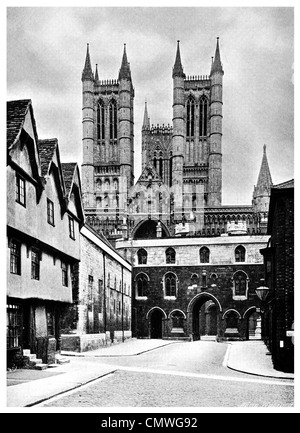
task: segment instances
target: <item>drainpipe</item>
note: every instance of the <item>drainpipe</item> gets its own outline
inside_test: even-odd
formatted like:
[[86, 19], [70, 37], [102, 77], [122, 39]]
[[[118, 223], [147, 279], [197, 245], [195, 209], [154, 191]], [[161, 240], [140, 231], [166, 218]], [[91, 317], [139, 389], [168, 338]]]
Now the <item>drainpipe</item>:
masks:
[[122, 273], [122, 281], [121, 285], [122, 295], [122, 338], [123, 344], [125, 340], [124, 335], [124, 269], [123, 265], [121, 265]]
[[104, 315], [103, 313], [104, 331], [106, 335], [107, 327], [107, 320], [106, 301], [106, 255], [104, 251], [103, 252], [103, 282], [104, 300]]

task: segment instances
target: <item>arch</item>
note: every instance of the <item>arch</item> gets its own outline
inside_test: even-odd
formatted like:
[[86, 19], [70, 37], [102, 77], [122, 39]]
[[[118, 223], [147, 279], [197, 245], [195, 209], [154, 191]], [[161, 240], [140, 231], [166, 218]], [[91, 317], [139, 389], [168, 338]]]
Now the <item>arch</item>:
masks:
[[109, 104], [109, 115], [110, 139], [113, 140], [117, 139], [117, 103], [115, 99], [113, 98], [112, 98]]
[[246, 248], [242, 245], [240, 245], [235, 248], [235, 262], [238, 263], [244, 263], [246, 260]]
[[102, 99], [99, 99], [97, 107], [97, 139], [100, 140], [104, 140], [105, 138], [105, 108], [104, 103]]
[[200, 263], [209, 263], [210, 261], [210, 251], [208, 247], [204, 246], [200, 248]]
[[238, 317], [241, 321], [242, 317], [241, 315], [237, 310], [233, 309], [230, 309], [226, 310], [222, 317], [222, 319], [225, 319], [228, 314], [232, 312], [233, 314], [233, 312], [237, 314]]
[[207, 135], [207, 129], [208, 109], [208, 100], [206, 96], [202, 95], [199, 102], [199, 131], [200, 137], [208, 136]]
[[141, 265], [146, 265], [147, 263], [148, 258], [148, 254], [146, 250], [142, 248], [138, 250], [137, 254], [138, 260], [138, 264]]
[[[137, 224], [132, 233], [132, 237], [134, 240], [141, 239], [153, 239], [157, 238], [156, 234], [156, 230], [158, 222], [160, 222], [162, 229], [162, 237], [165, 238], [170, 237], [170, 233], [166, 225], [162, 222], [157, 219], [144, 219]], [[143, 200], [141, 200], [141, 205], [143, 202]]]
[[249, 313], [250, 316], [250, 312], [256, 312], [257, 307], [255, 306], [253, 306], [249, 308], [244, 312], [243, 317], [244, 320]]
[[173, 309], [169, 314], [168, 318], [171, 319], [172, 315], [172, 314], [177, 312], [182, 314], [184, 319], [186, 320], [187, 318], [186, 314], [181, 310], [179, 309]]
[[195, 129], [195, 121], [194, 123], [195, 115], [195, 101], [194, 97], [190, 96], [189, 95], [186, 106], [187, 115], [186, 132], [186, 136], [189, 137], [194, 137]]
[[248, 286], [249, 278], [246, 272], [242, 270], [239, 270], [234, 273], [233, 278], [233, 286], [234, 296], [238, 296], [247, 297], [248, 291]]
[[166, 250], [165, 254], [166, 258], [166, 263], [169, 264], [175, 264], [176, 262], [176, 252], [174, 248], [170, 247]]
[[144, 273], [139, 273], [136, 277], [135, 281], [136, 289], [136, 296], [139, 298], [143, 298], [147, 297], [148, 293], [149, 282], [150, 280], [148, 275]]
[[177, 296], [178, 283], [178, 279], [177, 275], [173, 272], [168, 272], [164, 275], [163, 280], [164, 294], [166, 298], [172, 297], [173, 298]]
[[161, 308], [157, 306], [153, 307], [148, 311], [148, 312], [146, 316], [147, 321], [148, 320], [150, 316], [155, 310], [159, 310], [163, 315], [163, 318], [166, 319], [167, 319], [167, 316], [164, 310]]
[[203, 298], [204, 301], [204, 298], [208, 298], [212, 300], [216, 303], [219, 308], [219, 312], [222, 313], [223, 310], [219, 301], [215, 296], [207, 292], [202, 292], [194, 297], [190, 302], [188, 305], [187, 312], [190, 313], [192, 312], [193, 308], [198, 301], [199, 299]]

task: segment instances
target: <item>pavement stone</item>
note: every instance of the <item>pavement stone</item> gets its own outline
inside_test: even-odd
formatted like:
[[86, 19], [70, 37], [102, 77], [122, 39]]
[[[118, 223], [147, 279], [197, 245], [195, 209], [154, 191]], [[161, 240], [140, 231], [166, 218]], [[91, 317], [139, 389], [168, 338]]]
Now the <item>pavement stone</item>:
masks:
[[253, 340], [255, 341], [232, 342], [229, 347], [229, 351], [227, 363], [227, 367], [233, 370], [249, 374], [271, 378], [284, 379], [294, 379], [294, 374], [290, 374], [275, 370], [272, 361], [272, 357], [270, 356], [267, 348], [263, 341]]

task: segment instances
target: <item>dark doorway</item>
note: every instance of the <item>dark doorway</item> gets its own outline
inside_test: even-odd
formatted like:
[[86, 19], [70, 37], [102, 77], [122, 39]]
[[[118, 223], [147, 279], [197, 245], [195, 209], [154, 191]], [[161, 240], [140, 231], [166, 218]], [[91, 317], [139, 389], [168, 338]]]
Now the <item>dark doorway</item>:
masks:
[[207, 297], [203, 297], [198, 300], [195, 304], [193, 308], [193, 340], [196, 341], [202, 339], [200, 338], [218, 336], [218, 312], [219, 310], [217, 304], [211, 299]]
[[151, 339], [162, 339], [162, 325], [163, 315], [162, 311], [161, 311], [157, 309], [152, 312], [150, 322], [151, 330], [150, 335]]
[[[156, 239], [157, 237], [157, 226], [158, 222], [153, 220], [147, 220], [140, 225], [136, 231], [134, 235], [134, 239]], [[164, 238], [168, 237], [168, 234], [163, 224], [161, 224], [162, 228], [162, 238]]]

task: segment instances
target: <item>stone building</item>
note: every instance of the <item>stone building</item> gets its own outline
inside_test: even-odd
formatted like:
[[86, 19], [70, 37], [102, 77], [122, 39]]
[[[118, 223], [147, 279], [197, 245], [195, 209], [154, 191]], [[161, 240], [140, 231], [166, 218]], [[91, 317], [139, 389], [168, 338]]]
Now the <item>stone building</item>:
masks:
[[74, 269], [73, 304], [65, 321], [70, 327], [65, 329], [62, 338], [62, 350], [81, 352], [102, 347], [115, 342], [123, 342], [132, 336], [131, 329], [131, 315], [132, 307], [131, 302], [132, 266], [115, 251], [103, 235], [97, 233], [86, 224], [80, 230], [80, 261]]
[[259, 304], [255, 291], [263, 275], [263, 261], [258, 251], [267, 245], [268, 239], [266, 235], [269, 199], [272, 182], [265, 145], [259, 174], [250, 205], [222, 205], [223, 78], [224, 74], [218, 39], [209, 75], [186, 76], [182, 65], [180, 47], [178, 42], [172, 74], [173, 92], [173, 118], [171, 124], [151, 126], [147, 102], [145, 106], [142, 130], [142, 174], [134, 184], [133, 177], [133, 111], [134, 89], [125, 47], [118, 80], [99, 80], [98, 65], [93, 74], [88, 46], [82, 78], [83, 90], [83, 182], [84, 208], [87, 222], [99, 233], [103, 232], [127, 260], [133, 264], [133, 332], [137, 337], [198, 339], [205, 337], [248, 339], [261, 337], [261, 317], [257, 311]]
[[195, 75], [187, 77], [183, 70], [179, 41], [172, 73], [173, 89], [173, 115], [172, 124], [151, 126], [146, 102], [142, 130], [142, 174], [134, 184], [133, 154], [134, 150], [133, 132], [134, 120], [133, 113], [134, 89], [125, 45], [118, 80], [107, 80], [99, 79], [98, 65], [93, 74], [88, 46], [82, 77], [83, 111], [83, 162], [82, 166], [83, 200], [87, 222], [98, 232], [103, 232], [113, 243], [122, 237], [151, 236], [158, 231], [163, 236], [186, 235], [202, 237], [219, 236], [227, 232], [228, 223], [234, 223], [244, 227], [249, 235], [266, 233], [268, 203], [272, 182], [265, 147], [260, 175], [254, 189], [252, 205], [222, 206], [222, 167], [223, 77], [224, 73], [218, 39], [209, 75]]
[[[39, 140], [31, 100], [19, 100], [7, 102], [7, 344], [8, 364], [12, 363], [22, 353], [22, 349], [29, 349], [31, 353], [41, 355], [47, 363], [50, 339], [53, 353], [55, 349], [55, 343], [59, 340], [65, 314], [72, 301], [72, 269], [80, 260], [79, 232], [84, 218], [79, 184], [67, 192], [64, 180], [57, 139]], [[76, 164], [77, 174], [79, 170]]]
[[264, 311], [264, 338], [272, 354], [273, 363], [276, 369], [287, 372], [294, 372], [294, 338], [293, 334], [294, 330], [294, 180], [292, 180], [272, 187], [271, 193], [268, 228], [268, 233], [271, 237], [269, 242], [267, 248], [260, 250], [264, 257], [265, 269], [265, 284], [270, 290], [267, 298], [262, 307]]

